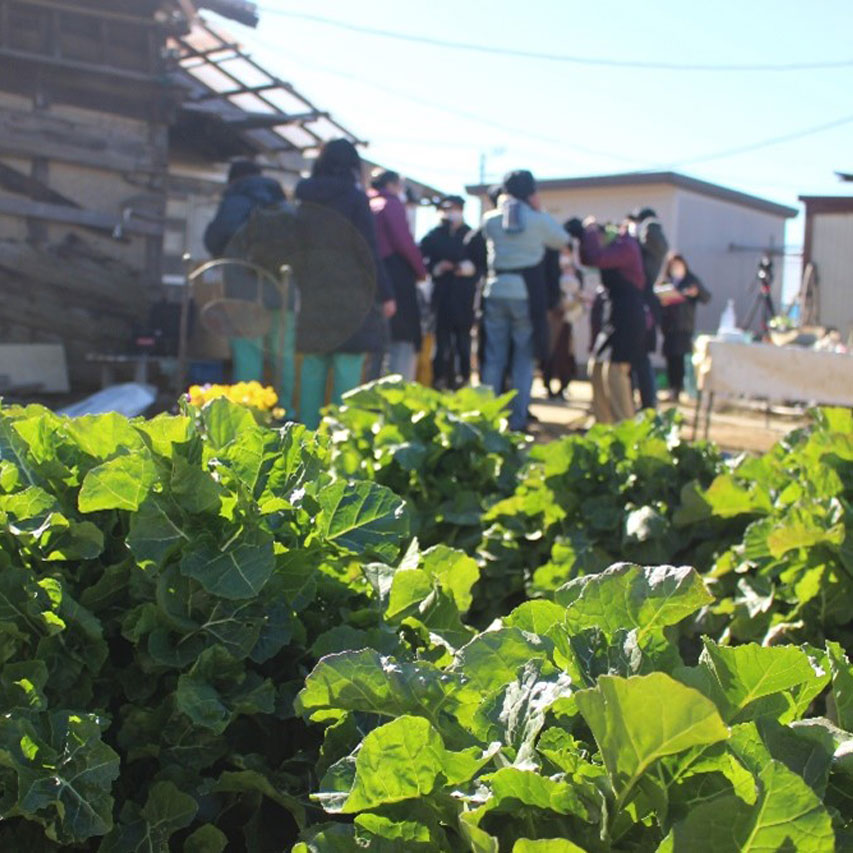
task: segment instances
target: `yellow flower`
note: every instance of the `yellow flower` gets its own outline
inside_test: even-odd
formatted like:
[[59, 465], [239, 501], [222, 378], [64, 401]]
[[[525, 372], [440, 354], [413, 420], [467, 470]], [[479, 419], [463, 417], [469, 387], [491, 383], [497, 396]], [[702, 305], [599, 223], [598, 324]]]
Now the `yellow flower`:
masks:
[[200, 407], [212, 400], [221, 397], [225, 397], [235, 403], [253, 408], [262, 411], [268, 411], [274, 408], [278, 401], [278, 396], [273, 388], [253, 380], [249, 382], [238, 382], [231, 385], [223, 385], [215, 384], [202, 386], [194, 385], [189, 388], [187, 395], [191, 404]]

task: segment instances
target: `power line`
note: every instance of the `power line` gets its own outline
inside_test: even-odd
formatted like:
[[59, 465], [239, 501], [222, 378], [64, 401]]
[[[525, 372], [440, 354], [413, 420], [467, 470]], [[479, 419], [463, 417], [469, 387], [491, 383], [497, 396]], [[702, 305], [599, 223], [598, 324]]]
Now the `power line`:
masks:
[[[557, 146], [566, 151], [574, 151], [582, 154], [606, 158], [637, 167], [642, 161], [612, 152], [575, 143], [562, 138], [553, 137], [506, 125], [483, 116], [414, 95], [409, 91], [400, 90], [367, 78], [361, 77], [350, 72], [318, 64], [311, 59], [288, 50], [287, 57], [299, 60], [302, 64], [315, 70], [368, 86], [420, 106], [424, 106], [507, 133], [513, 136]], [[260, 46], [272, 51], [280, 52], [280, 45], [275, 45], [259, 37], [253, 32], [247, 32], [246, 37]]]
[[[523, 131], [464, 110], [455, 109], [444, 104], [428, 100], [360, 76], [344, 71], [317, 64], [313, 60], [288, 51], [288, 56], [295, 58], [307, 66], [319, 71], [363, 84], [413, 103], [425, 106], [508, 133], [525, 140], [537, 141], [558, 146], [562, 149], [620, 161], [636, 167], [630, 171], [650, 171], [669, 170], [734, 156], [802, 138], [848, 124], [853, 122], [852, 115], [790, 133], [672, 163], [647, 166], [645, 161], [641, 161], [599, 149], [595, 149], [567, 142], [563, 139], [534, 133], [527, 130]], [[278, 51], [280, 47], [257, 36], [254, 31], [248, 31], [247, 37], [266, 49]], [[635, 168], [642, 162], [645, 168]]]
[[553, 54], [467, 42], [452, 41], [426, 36], [387, 30], [334, 19], [314, 14], [285, 10], [267, 6], [259, 6], [261, 12], [322, 25], [360, 34], [441, 48], [507, 57], [540, 60], [598, 67], [641, 70], [693, 72], [784, 72], [833, 69], [853, 67], [853, 59], [773, 64], [732, 64], [670, 63], [655, 61], [627, 60], [602, 57], [588, 57], [564, 54]]
[[680, 168], [684, 166], [702, 163], [712, 160], [725, 158], [769, 147], [791, 141], [839, 127], [853, 122], [853, 114], [842, 118], [825, 123], [771, 138], [689, 159], [673, 164], [669, 164], [667, 168]]

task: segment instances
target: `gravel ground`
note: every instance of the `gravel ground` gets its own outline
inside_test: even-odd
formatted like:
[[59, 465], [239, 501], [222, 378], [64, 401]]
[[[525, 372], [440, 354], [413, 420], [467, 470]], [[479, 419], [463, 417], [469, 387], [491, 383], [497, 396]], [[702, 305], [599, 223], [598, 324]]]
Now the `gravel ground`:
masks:
[[[760, 406], [746, 404], [718, 403], [715, 407], [711, 422], [709, 438], [726, 451], [763, 453], [788, 432], [807, 422], [801, 410], [775, 407], [768, 415]], [[533, 393], [532, 413], [540, 420], [532, 425], [531, 432], [539, 441], [549, 441], [572, 432], [581, 432], [593, 423], [591, 415], [591, 385], [584, 381], [571, 382], [569, 401], [548, 401], [544, 389], [537, 379]], [[695, 403], [691, 401], [678, 407], [684, 418], [684, 437], [692, 438]], [[661, 407], [670, 407], [669, 403], [662, 403]], [[702, 424], [698, 435], [702, 438]]]

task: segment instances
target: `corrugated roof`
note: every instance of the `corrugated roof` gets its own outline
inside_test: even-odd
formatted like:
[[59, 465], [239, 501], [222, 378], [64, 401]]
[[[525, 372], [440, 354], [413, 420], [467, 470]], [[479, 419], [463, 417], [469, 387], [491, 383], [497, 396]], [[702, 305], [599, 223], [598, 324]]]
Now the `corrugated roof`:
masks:
[[[542, 190], [579, 189], [592, 189], [606, 187], [620, 187], [650, 185], [666, 185], [673, 186], [785, 218], [794, 218], [798, 213], [797, 209], [756, 196], [671, 171], [634, 172], [597, 176], [538, 180], [538, 186]], [[474, 185], [466, 187], [467, 192], [476, 195], [483, 195], [490, 187], [483, 185]]]
[[179, 69], [175, 74], [176, 81], [186, 92], [180, 109], [187, 115], [214, 120], [229, 129], [250, 139], [258, 149], [270, 152], [294, 151], [302, 153], [318, 147], [330, 138], [343, 137], [357, 143], [361, 142], [355, 135], [333, 119], [329, 113], [319, 109], [293, 86], [272, 74], [256, 62], [228, 35], [220, 32], [201, 19], [197, 19], [188, 34], [173, 38], [172, 46], [177, 52]]

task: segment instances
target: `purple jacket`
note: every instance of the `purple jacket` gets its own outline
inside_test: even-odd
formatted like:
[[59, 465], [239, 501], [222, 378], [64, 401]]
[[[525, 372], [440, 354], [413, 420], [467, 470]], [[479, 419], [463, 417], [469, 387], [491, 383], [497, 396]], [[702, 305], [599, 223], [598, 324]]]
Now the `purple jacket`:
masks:
[[397, 197], [384, 191], [371, 190], [369, 193], [371, 210], [374, 216], [377, 234], [379, 255], [384, 260], [394, 254], [398, 254], [407, 262], [413, 271], [417, 280], [426, 279], [427, 273], [421, 254], [410, 231], [404, 205]]
[[607, 245], [603, 245], [601, 231], [596, 227], [586, 228], [581, 243], [581, 260], [583, 264], [603, 270], [617, 270], [623, 277], [643, 292], [645, 285], [645, 276], [641, 251], [638, 241], [627, 234], [620, 234]]

